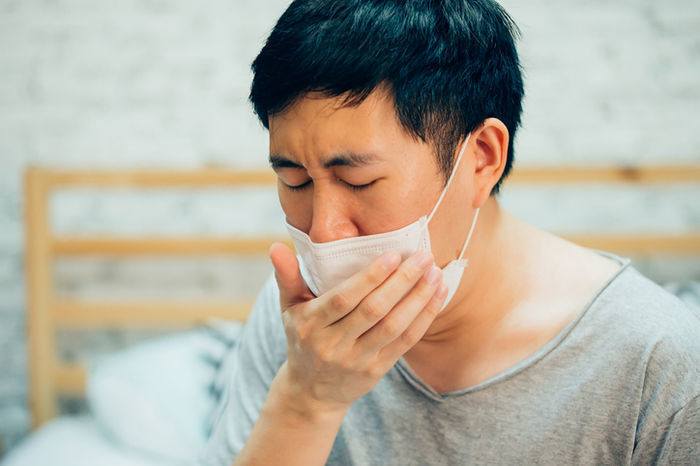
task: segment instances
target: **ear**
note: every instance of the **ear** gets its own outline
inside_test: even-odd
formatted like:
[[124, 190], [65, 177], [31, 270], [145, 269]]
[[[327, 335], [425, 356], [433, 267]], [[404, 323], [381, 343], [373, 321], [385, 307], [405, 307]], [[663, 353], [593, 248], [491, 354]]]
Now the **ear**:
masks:
[[483, 206], [491, 194], [493, 188], [499, 180], [506, 166], [509, 141], [509, 131], [503, 122], [496, 118], [488, 118], [473, 132], [469, 143], [472, 147], [475, 162], [473, 184], [474, 188], [473, 207], [475, 208]]

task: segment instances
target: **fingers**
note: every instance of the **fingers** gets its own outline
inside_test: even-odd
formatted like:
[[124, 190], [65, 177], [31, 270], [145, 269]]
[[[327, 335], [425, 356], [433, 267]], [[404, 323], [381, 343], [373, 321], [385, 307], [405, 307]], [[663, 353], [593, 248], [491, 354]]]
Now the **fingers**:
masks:
[[388, 252], [383, 254], [363, 270], [352, 276], [337, 287], [322, 295], [320, 309], [324, 309], [325, 314], [319, 317], [323, 326], [328, 326], [340, 320], [355, 309], [365, 297], [385, 281], [394, 272], [401, 262], [401, 255], [396, 252]]
[[[448, 293], [447, 285], [443, 283], [439, 286], [437, 291], [430, 299], [426, 306], [416, 313], [412, 313], [411, 319], [402, 319], [400, 324], [395, 325], [397, 330], [393, 338], [390, 339], [386, 338], [382, 344], [381, 338], [371, 335], [369, 331], [367, 335], [373, 337], [373, 340], [361, 343], [381, 348], [378, 352], [378, 359], [385, 361], [389, 364], [393, 365], [398, 359], [423, 338], [424, 335], [440, 311]], [[382, 323], [371, 330], [371, 332], [377, 331], [378, 335], [382, 333]], [[393, 312], [389, 315], [391, 317], [403, 315], [401, 313]], [[411, 321], [401, 330], [403, 323], [409, 320]], [[385, 328], [384, 337], [388, 333]], [[390, 327], [394, 325], [393, 322]]]
[[[427, 252], [421, 251], [408, 258], [398, 268], [386, 281], [381, 288], [375, 290], [364, 298], [354, 311], [339, 323], [342, 333], [348, 338], [353, 339], [357, 338], [371, 328], [385, 316], [400, 301], [411, 291], [433, 262], [433, 255]], [[429, 300], [425, 299], [424, 303], [420, 305], [419, 309]]]
[[280, 294], [280, 302], [283, 310], [298, 303], [312, 299], [314, 297], [301, 276], [299, 269], [299, 264], [295, 254], [288, 246], [282, 243], [273, 243], [269, 251], [272, 263], [275, 270], [275, 274]]
[[435, 302], [440, 301], [440, 306], [444, 299], [443, 291], [446, 295], [446, 285], [442, 285], [442, 271], [433, 265], [423, 276], [411, 291], [384, 317], [375, 325], [358, 338], [358, 343], [370, 352], [376, 352], [399, 337], [425, 308], [431, 309]]

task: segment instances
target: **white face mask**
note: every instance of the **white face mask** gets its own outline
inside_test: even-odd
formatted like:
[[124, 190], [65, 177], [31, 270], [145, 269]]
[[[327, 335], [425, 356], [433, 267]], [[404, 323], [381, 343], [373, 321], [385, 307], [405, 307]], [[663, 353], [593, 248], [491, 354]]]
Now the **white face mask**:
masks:
[[[371, 262], [386, 252], [398, 252], [404, 261], [419, 250], [432, 251], [428, 225], [447, 192], [469, 140], [469, 134], [461, 149], [449, 179], [430, 215], [421, 217], [415, 222], [400, 229], [378, 234], [347, 238], [324, 243], [314, 243], [308, 235], [287, 223], [287, 227], [296, 249], [301, 258], [300, 271], [310, 290], [317, 296], [321, 295], [367, 267]], [[448, 304], [458, 287], [468, 260], [463, 257], [475, 227], [479, 212], [477, 209], [460, 256], [451, 262], [442, 270], [444, 283], [448, 288], [448, 293], [441, 310]]]

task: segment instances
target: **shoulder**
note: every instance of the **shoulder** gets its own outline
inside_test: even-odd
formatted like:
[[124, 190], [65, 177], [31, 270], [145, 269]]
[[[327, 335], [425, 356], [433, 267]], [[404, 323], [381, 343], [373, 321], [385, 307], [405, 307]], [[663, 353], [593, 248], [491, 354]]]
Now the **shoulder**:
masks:
[[279, 290], [273, 273], [270, 274], [264, 283], [258, 295], [254, 308], [263, 308], [265, 312], [277, 315], [280, 313], [279, 298]]
[[636, 269], [628, 265], [619, 271], [593, 298], [575, 328], [576, 341], [599, 354], [609, 365], [613, 362], [643, 364], [647, 371], [669, 369], [684, 370], [696, 380], [696, 386], [700, 384], [700, 310], [689, 305], [639, 273]]
[[280, 317], [281, 313], [279, 301], [279, 292], [275, 278], [272, 272], [265, 281], [258, 294], [246, 323], [246, 327], [251, 326], [263, 326], [267, 327], [271, 325], [281, 324]]
[[622, 337], [630, 343], [636, 342], [656, 343], [664, 341], [680, 350], [686, 349], [696, 356], [700, 348], [700, 310], [687, 305], [678, 298], [644, 276], [632, 267], [627, 267], [602, 290], [595, 303], [598, 312], [612, 324], [620, 324], [624, 329]]
[[240, 339], [240, 353], [247, 354], [260, 365], [263, 361], [273, 366], [280, 364], [286, 357], [286, 337], [282, 321], [279, 300], [279, 292], [274, 274], [270, 274], [260, 291], [247, 321], [243, 328]]
[[597, 322], [596, 328], [608, 349], [614, 350], [616, 357], [610, 354], [609, 362], [615, 359], [630, 366], [637, 367], [641, 377], [639, 381], [640, 425], [652, 426], [659, 425], [700, 394], [700, 317], [698, 309], [693, 308], [639, 273], [635, 268], [627, 267], [600, 293], [592, 309], [591, 320]]

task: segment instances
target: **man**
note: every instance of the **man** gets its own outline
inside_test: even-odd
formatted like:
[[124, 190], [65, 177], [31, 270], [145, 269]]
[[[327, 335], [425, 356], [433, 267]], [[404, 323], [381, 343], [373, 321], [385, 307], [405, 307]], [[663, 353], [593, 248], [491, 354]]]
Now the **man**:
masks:
[[495, 195], [513, 163], [513, 139], [520, 120], [523, 86], [514, 40], [516, 26], [493, 0], [298, 0], [283, 14], [253, 65], [252, 104], [270, 134], [270, 161], [278, 177], [279, 198], [301, 260], [286, 246], [275, 243], [269, 252], [276, 272], [261, 293], [237, 349], [237, 367], [203, 462], [207, 464], [395, 464], [544, 463], [548, 464], [699, 463], [700, 321], [688, 308], [637, 273], [626, 260], [585, 249], [524, 224], [501, 208]]

